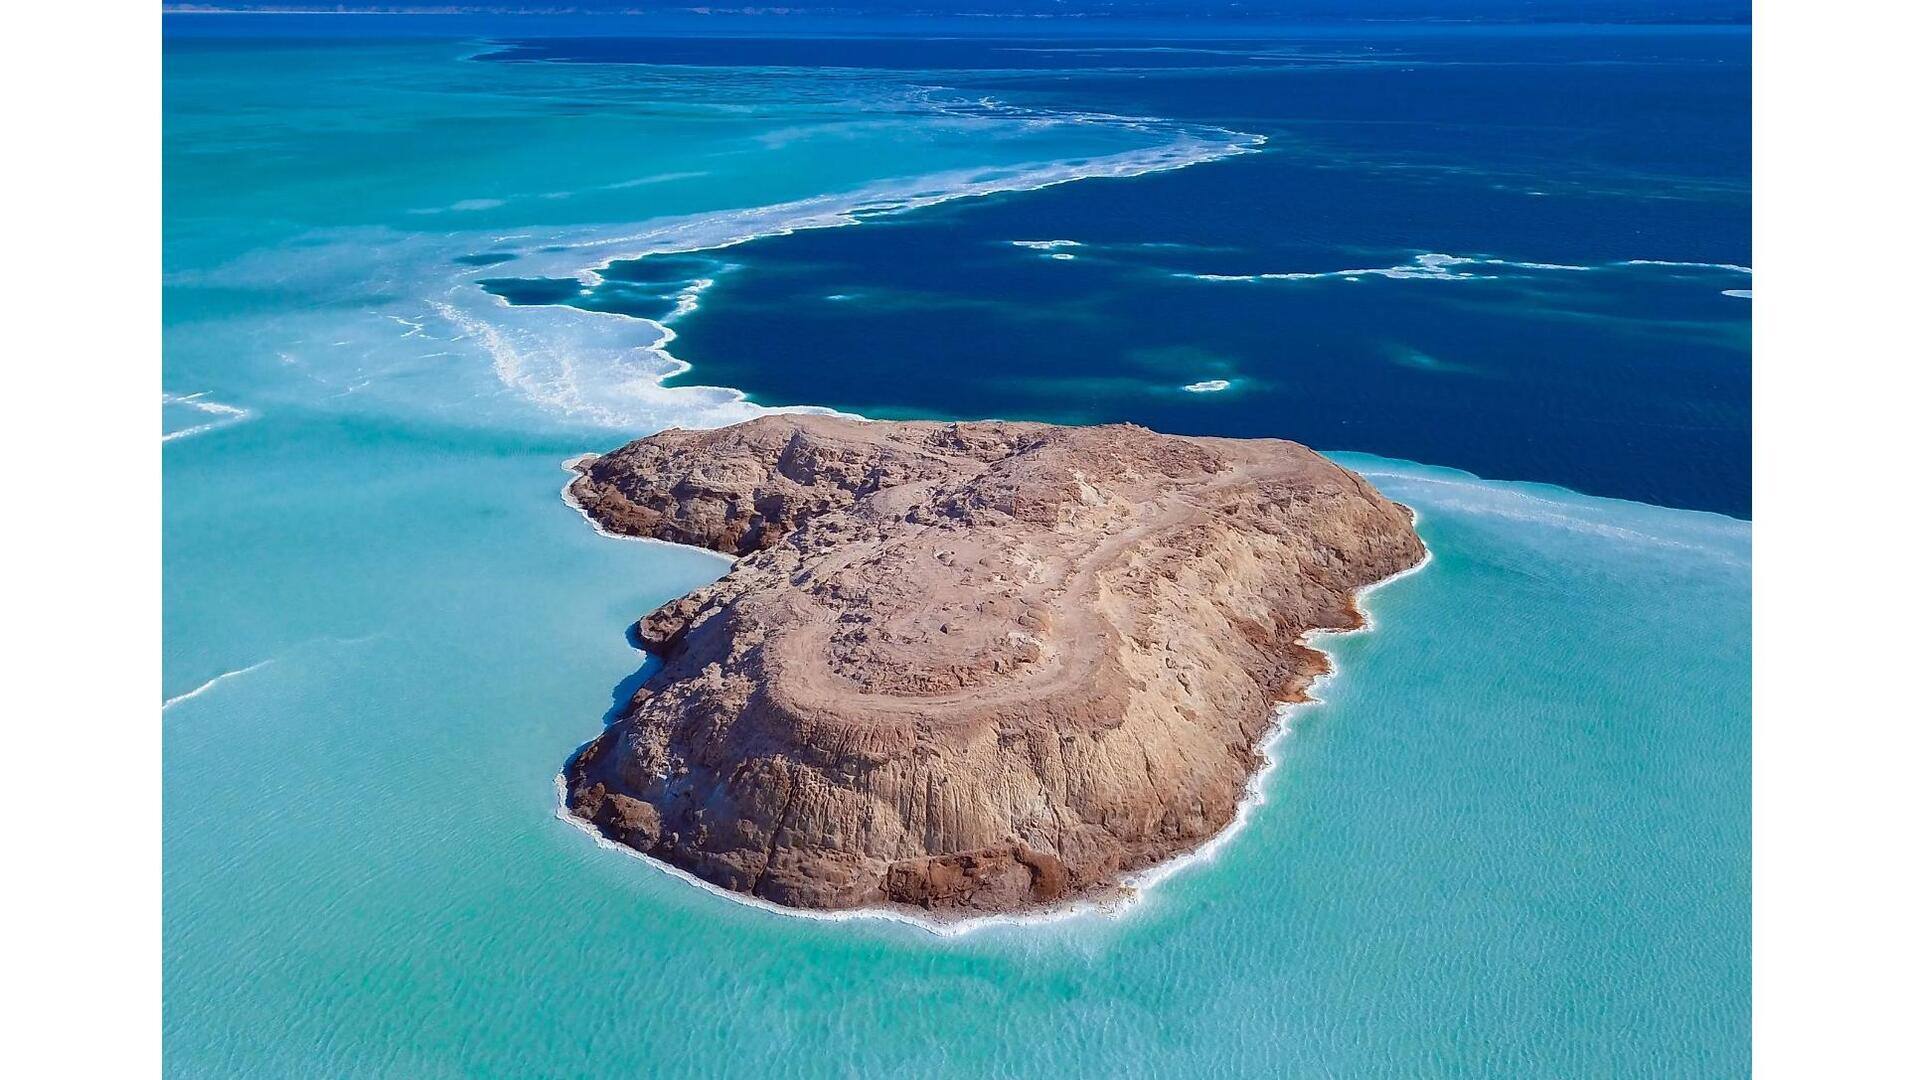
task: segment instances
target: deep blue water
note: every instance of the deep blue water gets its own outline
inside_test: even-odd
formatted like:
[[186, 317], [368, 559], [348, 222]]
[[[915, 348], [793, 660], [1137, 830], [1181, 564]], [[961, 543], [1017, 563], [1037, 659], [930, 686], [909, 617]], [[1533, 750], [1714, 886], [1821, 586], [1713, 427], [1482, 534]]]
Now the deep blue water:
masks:
[[[718, 252], [701, 309], [678, 321], [676, 354], [694, 365], [682, 381], [740, 387], [767, 404], [827, 404], [871, 415], [1135, 421], [1168, 431], [1290, 437], [1320, 448], [1364, 450], [1635, 500], [1746, 516], [1750, 511], [1750, 333], [1749, 36], [1745, 28], [1320, 27], [1220, 40], [546, 39], [512, 42], [493, 59], [672, 65], [792, 65], [912, 70], [944, 87], [1032, 106], [1199, 122], [1266, 137], [1260, 152], [1142, 177], [1091, 181], [868, 218], [865, 228], [809, 230]], [[614, 280], [569, 301], [548, 283], [494, 288], [519, 302], [563, 302], [657, 318], [661, 293]], [[677, 275], [641, 259], [608, 276], [652, 282]], [[1074, 240], [1046, 250], [1014, 241]], [[1222, 392], [1181, 389], [1225, 379]]]

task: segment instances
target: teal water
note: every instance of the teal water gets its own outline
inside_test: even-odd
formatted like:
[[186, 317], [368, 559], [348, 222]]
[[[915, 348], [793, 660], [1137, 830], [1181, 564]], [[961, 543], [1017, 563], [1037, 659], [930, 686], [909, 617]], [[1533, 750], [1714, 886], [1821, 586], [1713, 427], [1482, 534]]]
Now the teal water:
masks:
[[[621, 635], [633, 617], [719, 573], [701, 553], [599, 537], [560, 501], [561, 460], [667, 423], [713, 423], [755, 409], [724, 390], [661, 390], [660, 325], [543, 307], [505, 309], [472, 282], [491, 271], [454, 260], [511, 243], [519, 260], [568, 274], [610, 249], [701, 244], [855, 205], [1167, 163], [1232, 145], [1221, 133], [1084, 116], [1035, 118], [929, 99], [898, 75], [643, 70], [463, 62], [479, 42], [170, 45], [167, 60], [167, 322], [164, 379], [164, 1031], [168, 1072], [183, 1076], [527, 1076], [632, 1073], [1115, 1075], [1727, 1076], [1747, 1071], [1749, 525], [1373, 457], [1347, 460], [1418, 511], [1434, 562], [1370, 597], [1375, 630], [1329, 641], [1340, 671], [1294, 719], [1260, 808], [1218, 857], [1172, 876], [1126, 912], [938, 938], [899, 923], [803, 921], [732, 904], [598, 846], [554, 816], [553, 775], [642, 661]], [[693, 171], [709, 184], [606, 184]]]

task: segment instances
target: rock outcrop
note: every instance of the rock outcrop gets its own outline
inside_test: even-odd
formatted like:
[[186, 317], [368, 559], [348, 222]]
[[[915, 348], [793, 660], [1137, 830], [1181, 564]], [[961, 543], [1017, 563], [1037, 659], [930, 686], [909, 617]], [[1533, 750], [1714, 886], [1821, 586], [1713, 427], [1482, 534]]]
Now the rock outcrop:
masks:
[[1358, 627], [1354, 590], [1415, 565], [1425, 554], [1408, 512], [1349, 471], [1289, 441], [1170, 437], [1132, 426], [1069, 427], [1021, 423], [863, 422], [830, 417], [777, 415], [714, 431], [669, 430], [577, 464], [569, 496], [606, 531], [700, 546], [739, 557], [726, 577], [644, 617], [635, 635], [664, 662], [604, 733], [567, 763], [567, 805], [608, 837], [728, 889], [809, 910], [900, 905], [947, 917], [1020, 910], [1113, 893], [1125, 875], [1192, 850], [1231, 822], [1278, 704], [1298, 700], [1327, 662], [1301, 642], [1308, 630]]

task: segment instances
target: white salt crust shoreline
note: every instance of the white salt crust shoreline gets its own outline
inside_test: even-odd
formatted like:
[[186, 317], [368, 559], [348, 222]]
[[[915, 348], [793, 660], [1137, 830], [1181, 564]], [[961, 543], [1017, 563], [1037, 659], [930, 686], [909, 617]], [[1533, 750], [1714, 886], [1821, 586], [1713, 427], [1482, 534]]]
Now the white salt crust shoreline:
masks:
[[[1279, 764], [1277, 748], [1291, 731], [1295, 711], [1325, 702], [1311, 691], [1339, 673], [1334, 655], [1316, 649], [1327, 660], [1328, 670], [1309, 684], [1306, 699], [1275, 706], [1273, 726], [1255, 748], [1264, 763], [1249, 776], [1233, 818], [1217, 833], [1189, 852], [1125, 876], [1113, 894], [1015, 914], [997, 914], [950, 919], [931, 918], [904, 907], [858, 908], [822, 911], [787, 907], [717, 886], [686, 870], [606, 838], [591, 822], [572, 814], [567, 803], [565, 771], [555, 774], [556, 817], [590, 836], [599, 847], [628, 856], [704, 892], [739, 905], [785, 917], [825, 922], [878, 921], [908, 925], [940, 938], [956, 938], [987, 927], [1040, 925], [1095, 915], [1117, 918], [1143, 901], [1146, 891], [1192, 866], [1213, 861], [1246, 825], [1254, 810], [1268, 802], [1267, 783]], [[1421, 560], [1412, 567], [1355, 590], [1352, 603], [1362, 622], [1353, 630], [1318, 629], [1307, 632], [1299, 641], [1311, 648], [1321, 637], [1368, 632], [1375, 623], [1364, 602], [1374, 591], [1425, 569], [1434, 560], [1430, 546]], [[566, 490], [562, 490], [564, 501], [605, 537], [693, 550], [731, 564], [733, 560], [702, 548], [649, 538], [626, 536], [605, 531]], [[565, 467], [573, 474], [578, 464], [597, 455], [582, 454], [568, 460]], [[575, 756], [594, 741], [590, 739], [574, 749]], [[1409, 507], [1416, 527], [1419, 515]]]
[[[580, 238], [545, 258], [524, 260], [520, 273], [572, 277], [588, 288], [601, 284], [611, 265], [658, 255], [708, 254], [757, 241], [817, 229], [858, 225], [868, 218], [899, 214], [956, 200], [1038, 190], [1094, 178], [1124, 178], [1181, 169], [1260, 150], [1267, 141], [1264, 135], [1210, 128], [1214, 141], [1201, 141], [1185, 131], [1172, 143], [1085, 160], [1038, 166], [1004, 179], [968, 180], [924, 191], [873, 189], [734, 211], [699, 214], [664, 221], [637, 233]], [[491, 358], [496, 378], [536, 402], [613, 426], [631, 426], [612, 403], [580, 399], [577, 386], [557, 394], [528, 378], [519, 348], [479, 313], [497, 309], [565, 309], [570, 320], [636, 326], [649, 339], [626, 342], [625, 349], [652, 357], [656, 369], [639, 375], [646, 384], [643, 394], [661, 402], [680, 396], [711, 424], [743, 420], [764, 412], [836, 412], [828, 408], [760, 406], [737, 388], [705, 385], [665, 386], [668, 381], [694, 370], [694, 365], [670, 351], [677, 335], [671, 324], [697, 310], [704, 287], [683, 291], [666, 317], [652, 318], [552, 304], [516, 305], [471, 283], [484, 267], [461, 272], [451, 295], [457, 301], [429, 300], [427, 306], [464, 335], [476, 338]], [[938, 173], [922, 182], [950, 179]]]

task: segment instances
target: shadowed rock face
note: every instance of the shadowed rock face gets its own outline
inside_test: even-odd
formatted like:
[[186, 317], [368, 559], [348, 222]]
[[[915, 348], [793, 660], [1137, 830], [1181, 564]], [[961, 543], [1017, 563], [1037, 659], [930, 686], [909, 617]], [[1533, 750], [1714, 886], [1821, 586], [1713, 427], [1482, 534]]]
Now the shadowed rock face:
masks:
[[1131, 426], [1073, 427], [1015, 423], [893, 423], [783, 414], [709, 432], [666, 431], [578, 464], [570, 496], [607, 531], [688, 543], [740, 557], [726, 577], [641, 619], [636, 634], [665, 664], [635, 695], [623, 715], [566, 767], [567, 804], [608, 837], [727, 888], [793, 907], [831, 909], [897, 904], [951, 916], [1019, 910], [1112, 892], [1123, 875], [1192, 850], [1231, 822], [1278, 703], [1299, 700], [1326, 660], [1299, 642], [1309, 629], [1358, 627], [1353, 591], [1415, 565], [1425, 553], [1408, 514], [1355, 475], [1293, 442], [1170, 437]]

